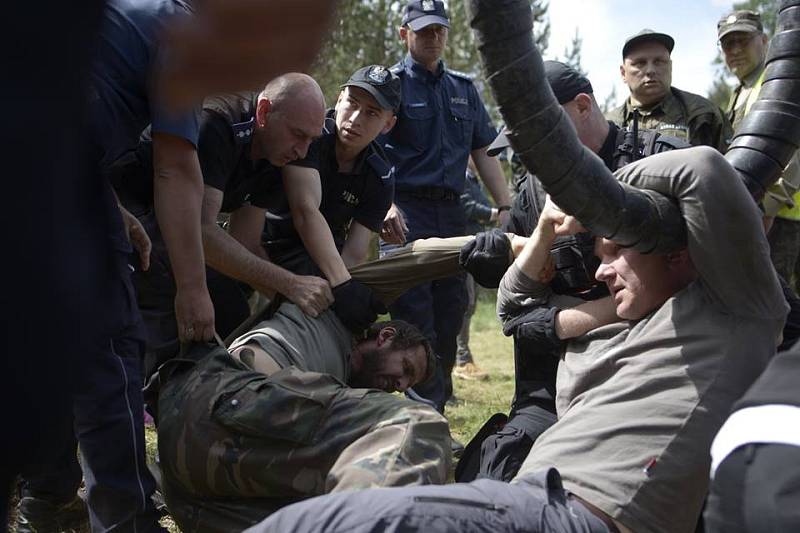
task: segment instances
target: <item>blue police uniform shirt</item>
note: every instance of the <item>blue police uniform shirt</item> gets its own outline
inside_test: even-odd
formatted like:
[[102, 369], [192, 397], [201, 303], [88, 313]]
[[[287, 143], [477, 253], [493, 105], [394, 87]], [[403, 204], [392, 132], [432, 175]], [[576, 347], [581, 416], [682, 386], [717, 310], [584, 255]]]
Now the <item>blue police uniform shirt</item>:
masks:
[[407, 55], [404, 59], [390, 69], [401, 78], [403, 100], [396, 125], [383, 139], [386, 154], [395, 168], [397, 191], [410, 191], [417, 187], [441, 187], [460, 194], [463, 189], [468, 157], [472, 150], [488, 146], [495, 138], [497, 133], [474, 85], [468, 76], [446, 69], [441, 60], [437, 72], [433, 73]]
[[159, 38], [169, 24], [174, 24], [177, 18], [189, 16], [192, 10], [188, 4], [180, 0], [110, 0], [106, 6], [100, 34], [96, 45], [90, 80], [89, 108], [92, 138], [99, 160], [99, 171], [106, 172], [112, 163], [128, 151], [136, 148], [141, 133], [150, 122], [154, 131], [171, 134], [183, 138], [197, 146], [199, 122], [197, 110], [177, 115], [159, 106], [153, 94], [154, 81], [165, 58], [159, 46]]

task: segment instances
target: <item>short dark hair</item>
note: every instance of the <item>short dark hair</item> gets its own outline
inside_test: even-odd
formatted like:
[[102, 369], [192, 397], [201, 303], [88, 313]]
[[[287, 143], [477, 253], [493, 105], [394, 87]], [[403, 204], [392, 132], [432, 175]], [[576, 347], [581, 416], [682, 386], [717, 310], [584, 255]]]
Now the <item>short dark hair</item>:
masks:
[[427, 365], [423, 379], [418, 383], [423, 383], [432, 378], [435, 372], [437, 364], [437, 359], [429, 341], [416, 326], [402, 320], [390, 320], [373, 323], [366, 332], [366, 340], [376, 339], [380, 331], [388, 326], [395, 330], [395, 334], [392, 339], [392, 347], [401, 350], [422, 346], [425, 351]]

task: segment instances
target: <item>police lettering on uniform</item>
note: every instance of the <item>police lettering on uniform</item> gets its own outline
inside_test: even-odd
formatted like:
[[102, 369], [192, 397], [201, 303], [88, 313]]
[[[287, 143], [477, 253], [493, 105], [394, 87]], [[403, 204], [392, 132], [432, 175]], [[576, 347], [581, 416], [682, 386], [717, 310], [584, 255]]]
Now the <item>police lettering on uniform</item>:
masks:
[[[390, 210], [381, 236], [386, 241], [396, 243], [427, 237], [448, 237], [464, 234], [465, 219], [460, 200], [468, 158], [472, 156], [481, 177], [498, 205], [507, 209], [510, 203], [508, 191], [498, 162], [486, 155], [485, 149], [497, 136], [474, 84], [468, 76], [447, 69], [440, 59], [447, 42], [449, 23], [442, 1], [415, 0], [405, 6], [400, 35], [408, 49], [408, 56], [391, 68], [402, 82], [403, 101], [397, 124], [385, 138], [386, 153], [396, 172], [395, 204]], [[407, 293], [391, 307], [392, 316], [413, 322], [428, 336], [441, 359], [442, 369], [433, 385], [416, 391], [442, 408], [452, 393], [451, 371], [455, 362], [456, 340], [466, 303], [463, 276], [422, 284]], [[408, 233], [403, 237], [404, 223]], [[501, 221], [508, 217], [504, 211]]]
[[334, 309], [341, 320], [355, 333], [363, 332], [385, 309], [366, 286], [352, 279], [347, 269], [366, 260], [373, 233], [378, 233], [394, 195], [394, 170], [376, 139], [394, 126], [401, 99], [400, 80], [383, 65], [370, 65], [359, 69], [343, 84], [334, 109], [329, 110], [322, 134], [312, 145], [306, 158], [286, 166], [282, 172], [283, 188], [268, 212], [264, 235], [268, 253], [273, 260], [294, 272], [324, 276], [331, 284], [334, 296]]
[[[204, 104], [200, 119], [199, 156], [205, 185], [202, 218], [202, 229], [210, 289], [219, 318], [217, 332], [226, 337], [250, 314], [246, 296], [239, 281], [263, 293], [279, 292], [299, 305], [304, 312], [317, 314], [331, 303], [332, 297], [328, 283], [320, 278], [295, 275], [271, 263], [262, 249], [260, 240], [267, 198], [279, 183], [278, 167], [294, 159], [305, 157], [309, 146], [321, 127], [324, 119], [324, 99], [316, 82], [305, 74], [287, 74], [272, 81], [258, 94], [248, 93], [209, 98]], [[153, 146], [146, 131], [133, 160], [122, 162], [115, 172], [120, 198], [134, 209], [154, 237], [154, 265], [149, 271], [136, 273], [135, 279], [139, 302], [148, 330], [147, 370], [150, 374], [165, 360], [175, 355], [177, 335], [174, 311], [168, 303], [175, 290], [169, 261], [161, 237], [163, 228], [159, 227], [153, 217], [151, 199]], [[226, 232], [216, 223], [219, 213], [231, 214]]]

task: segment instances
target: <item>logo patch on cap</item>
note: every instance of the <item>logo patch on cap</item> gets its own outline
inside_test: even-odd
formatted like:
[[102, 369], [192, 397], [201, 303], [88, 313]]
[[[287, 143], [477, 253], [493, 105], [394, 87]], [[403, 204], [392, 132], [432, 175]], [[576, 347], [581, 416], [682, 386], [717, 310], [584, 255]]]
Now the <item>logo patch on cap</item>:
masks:
[[732, 24], [736, 22], [737, 20], [737, 16], [735, 15], [731, 15], [727, 18], [726, 23], [728, 24]]
[[385, 83], [387, 78], [389, 74], [388, 70], [382, 66], [376, 66], [369, 70], [367, 75], [369, 79], [377, 83], [381, 84]]
[[422, 3], [422, 7], [423, 11], [435, 11], [435, 4], [433, 0], [423, 0]]

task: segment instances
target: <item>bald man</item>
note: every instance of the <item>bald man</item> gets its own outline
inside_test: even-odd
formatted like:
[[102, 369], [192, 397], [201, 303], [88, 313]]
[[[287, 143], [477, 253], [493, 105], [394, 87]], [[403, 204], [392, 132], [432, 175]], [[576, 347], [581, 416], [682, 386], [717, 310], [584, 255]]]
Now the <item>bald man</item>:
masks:
[[[282, 294], [310, 316], [316, 316], [330, 305], [333, 299], [329, 283], [320, 277], [295, 275], [269, 261], [260, 243], [265, 214], [266, 200], [272, 186], [280, 187], [279, 168], [292, 161], [305, 157], [311, 142], [322, 130], [325, 111], [324, 97], [316, 81], [304, 74], [290, 73], [271, 81], [259, 94], [241, 93], [209, 98], [204, 103], [201, 117], [198, 151], [205, 186], [202, 213], [202, 233], [209, 288], [218, 318], [216, 326], [220, 335], [227, 336], [248, 316], [249, 310], [243, 284], [261, 292]], [[139, 303], [147, 327], [148, 341], [146, 368], [148, 375], [164, 360], [176, 352], [177, 331], [171, 301], [175, 288], [166, 252], [152, 208], [152, 172], [153, 150], [149, 131], [145, 131], [135, 155], [119, 165], [113, 177], [121, 202], [140, 219], [153, 240], [153, 256], [150, 269], [133, 273]], [[227, 232], [216, 223], [219, 213], [230, 214]]]

